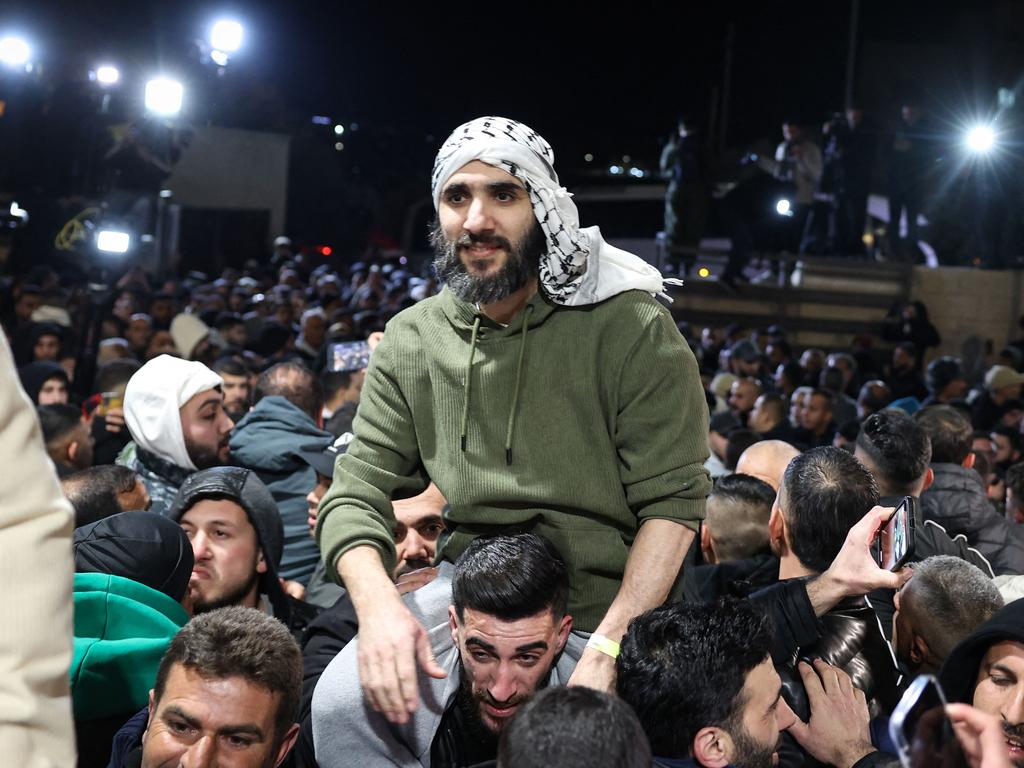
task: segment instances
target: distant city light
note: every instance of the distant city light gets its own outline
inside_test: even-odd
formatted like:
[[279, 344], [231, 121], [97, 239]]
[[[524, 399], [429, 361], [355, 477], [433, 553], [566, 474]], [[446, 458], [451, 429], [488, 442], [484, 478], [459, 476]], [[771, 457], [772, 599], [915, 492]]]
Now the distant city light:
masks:
[[345, 147], [344, 143], [342, 142], [337, 142], [334, 146], [334, 148], [338, 151], [343, 151]]
[[783, 198], [777, 201], [775, 208], [777, 213], [782, 216], [792, 216], [793, 214], [791, 203], [788, 199]]
[[241, 47], [243, 36], [243, 27], [239, 22], [232, 20], [219, 20], [212, 27], [210, 38], [211, 45], [217, 51], [224, 52], [224, 54], [236, 52]]
[[211, 51], [210, 56], [211, 60], [219, 66], [226, 67], [229, 61], [228, 54], [220, 50], [214, 49], [216, 50]]
[[339, 136], [343, 135], [345, 131], [344, 125], [339, 124], [334, 125], [334, 133]]
[[705, 278], [709, 277], [711, 273], [709, 268], [705, 266], [701, 266], [698, 270], [698, 274], [700, 278]]
[[584, 156], [584, 160], [587, 162], [592, 162], [594, 158], [593, 154], [591, 153], [586, 153]]
[[96, 243], [98, 250], [106, 253], [123, 254], [128, 251], [130, 243], [130, 236], [128, 232], [113, 230], [100, 230], [97, 235]]
[[183, 100], [183, 87], [180, 82], [165, 78], [157, 78], [147, 82], [145, 89], [145, 103], [146, 109], [155, 114], [163, 116], [175, 116], [181, 111]]
[[993, 149], [995, 142], [995, 133], [992, 127], [988, 125], [977, 125], [968, 130], [965, 141], [968, 148], [972, 151], [978, 153], [986, 153]]
[[102, 85], [113, 85], [119, 82], [120, 78], [120, 72], [116, 67], [109, 65], [98, 66], [95, 72], [96, 80]]
[[19, 67], [28, 65], [31, 54], [31, 49], [27, 41], [22, 38], [11, 36], [0, 38], [0, 63], [13, 67]]
[[646, 173], [640, 168], [633, 167], [629, 171], [629, 175], [635, 178], [641, 179], [645, 177]]
[[608, 170], [609, 174], [614, 175], [621, 175], [623, 172], [623, 168], [618, 165], [611, 165]]

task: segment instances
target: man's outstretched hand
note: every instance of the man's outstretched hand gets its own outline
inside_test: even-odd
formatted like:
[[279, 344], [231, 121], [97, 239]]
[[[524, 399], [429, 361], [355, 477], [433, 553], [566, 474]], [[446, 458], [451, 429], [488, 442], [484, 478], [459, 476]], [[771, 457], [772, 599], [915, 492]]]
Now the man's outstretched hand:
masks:
[[418, 705], [417, 665], [428, 675], [435, 678], [444, 678], [447, 674], [436, 662], [431, 649], [428, 634], [400, 599], [396, 590], [391, 595], [381, 599], [368, 615], [360, 617], [358, 641], [358, 662], [361, 685], [372, 708], [381, 713], [392, 723], [405, 724]]

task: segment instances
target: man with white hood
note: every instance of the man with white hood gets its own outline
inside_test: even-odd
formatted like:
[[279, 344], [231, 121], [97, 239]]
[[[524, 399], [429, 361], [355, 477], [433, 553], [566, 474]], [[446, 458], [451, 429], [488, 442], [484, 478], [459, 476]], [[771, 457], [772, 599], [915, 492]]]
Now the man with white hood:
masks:
[[[317, 535], [329, 571], [348, 588], [359, 618], [360, 634], [326, 670], [312, 702], [314, 742], [345, 731], [337, 717], [364, 716], [363, 705], [325, 694], [358, 668], [363, 692], [378, 716], [428, 734], [437, 697], [418, 692], [446, 674], [433, 659], [452, 644], [446, 617], [454, 561], [476, 537], [528, 530], [549, 539], [566, 561], [570, 580], [569, 608], [576, 626], [564, 653], [579, 662], [571, 682], [611, 691], [618, 645], [631, 618], [665, 601], [676, 583], [682, 561], [702, 517], [710, 482], [704, 468], [708, 413], [696, 362], [667, 309], [653, 298], [664, 289], [660, 273], [637, 257], [605, 243], [597, 227], [579, 228], [577, 210], [553, 170], [553, 152], [545, 140], [526, 126], [503, 117], [477, 118], [455, 130], [439, 151], [433, 175], [435, 267], [446, 288], [395, 317], [372, 357], [349, 451], [338, 460], [332, 487], [321, 502]], [[437, 554], [438, 576], [433, 583], [402, 598], [388, 576], [395, 562], [391, 497], [423, 488], [432, 479], [448, 501], [446, 541]]]
[[124, 420], [133, 439], [119, 455], [117, 462], [136, 471], [149, 492], [153, 511], [166, 515], [181, 485], [190, 474], [198, 470], [227, 464], [229, 457], [229, 438], [233, 423], [223, 407], [222, 378], [202, 363], [184, 360], [167, 355], [161, 355], [143, 365], [128, 382], [124, 397]]

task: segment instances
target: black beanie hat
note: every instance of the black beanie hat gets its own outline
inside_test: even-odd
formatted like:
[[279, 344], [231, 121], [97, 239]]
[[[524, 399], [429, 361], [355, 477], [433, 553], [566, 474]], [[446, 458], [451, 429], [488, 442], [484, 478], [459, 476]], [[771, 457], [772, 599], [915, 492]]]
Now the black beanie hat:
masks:
[[66, 386], [70, 385], [69, 378], [64, 368], [55, 362], [49, 361], [40, 361], [27, 364], [18, 368], [18, 373], [22, 386], [34, 405], [38, 402], [39, 393], [46, 381], [52, 378], [61, 378]]
[[276, 612], [284, 598], [277, 576], [283, 552], [283, 525], [278, 508], [269, 490], [256, 474], [248, 469], [237, 467], [215, 467], [194, 473], [188, 477], [182, 485], [168, 512], [168, 519], [180, 524], [181, 517], [198, 501], [204, 499], [228, 499], [237, 503], [244, 509], [255, 531], [268, 566], [266, 573], [260, 575], [260, 591], [269, 596]]
[[180, 602], [186, 593], [194, 562], [191, 543], [181, 526], [155, 512], [132, 511], [116, 514], [75, 530], [73, 543], [76, 572], [95, 572], [125, 577], [159, 591]]

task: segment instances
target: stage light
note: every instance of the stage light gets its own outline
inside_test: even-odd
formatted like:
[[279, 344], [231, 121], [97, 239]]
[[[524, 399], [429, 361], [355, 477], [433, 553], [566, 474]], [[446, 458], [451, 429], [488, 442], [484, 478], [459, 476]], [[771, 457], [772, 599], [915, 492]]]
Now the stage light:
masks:
[[593, 154], [591, 153], [585, 153], [584, 158], [585, 162], [592, 162], [594, 158]]
[[333, 252], [331, 247], [325, 245], [319, 249], [321, 254], [325, 257], [329, 257]]
[[792, 216], [793, 214], [791, 203], [788, 199], [782, 198], [777, 201], [775, 209], [778, 214], [782, 216]]
[[241, 24], [232, 20], [219, 20], [213, 26], [211, 31], [210, 42], [213, 48], [226, 54], [236, 52], [241, 47], [243, 36], [243, 28]]
[[698, 269], [698, 276], [702, 278], [706, 278], [710, 276], [711, 273], [709, 268], [703, 266]]
[[211, 51], [210, 57], [213, 62], [219, 66], [226, 67], [228, 63], [228, 54], [222, 51], [216, 49]]
[[128, 251], [130, 244], [130, 236], [128, 232], [113, 230], [100, 230], [97, 234], [96, 243], [98, 251], [114, 254], [123, 254]]
[[20, 67], [28, 65], [31, 54], [31, 49], [27, 41], [22, 38], [11, 36], [7, 36], [0, 39], [0, 62], [8, 66], [15, 67]]
[[623, 172], [623, 168], [618, 165], [611, 165], [608, 170], [609, 174], [614, 175], [621, 175]]
[[334, 134], [340, 136], [344, 134], [345, 130], [344, 126], [340, 124], [336, 124], [334, 127]]
[[145, 89], [145, 103], [146, 109], [155, 114], [165, 116], [173, 116], [178, 114], [182, 108], [183, 98], [183, 87], [180, 82], [165, 78], [157, 78], [147, 82]]
[[973, 127], [968, 130], [966, 135], [965, 142], [968, 148], [972, 151], [978, 153], [986, 153], [993, 149], [995, 142], [995, 133], [991, 126], [982, 124]]
[[120, 76], [119, 70], [115, 67], [110, 65], [101, 65], [95, 71], [95, 78], [101, 85], [108, 86], [114, 85], [119, 82]]

